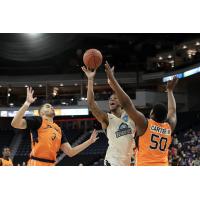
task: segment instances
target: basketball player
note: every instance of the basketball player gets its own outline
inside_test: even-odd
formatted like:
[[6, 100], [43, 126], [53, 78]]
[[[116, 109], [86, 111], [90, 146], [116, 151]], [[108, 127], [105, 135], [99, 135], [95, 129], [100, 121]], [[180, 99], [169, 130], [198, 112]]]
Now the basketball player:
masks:
[[178, 81], [178, 80], [175, 76], [172, 81], [167, 82], [168, 106], [168, 112], [163, 104], [156, 104], [151, 111], [149, 119], [146, 119], [144, 115], [136, 109], [133, 103], [127, 94], [123, 90], [118, 83], [114, 76], [114, 67], [111, 69], [107, 61], [105, 67], [110, 86], [116, 93], [122, 106], [130, 117], [135, 122], [137, 131], [137, 135], [139, 138], [138, 145], [136, 153], [136, 166], [168, 166], [168, 149], [171, 143], [171, 135], [175, 128], [177, 122], [176, 113], [176, 104], [174, 96], [173, 91]]
[[30, 130], [31, 134], [32, 146], [32, 150], [30, 155], [30, 159], [28, 163], [29, 166], [51, 166], [55, 164], [57, 153], [60, 149], [67, 155], [70, 157], [77, 155], [79, 153], [95, 142], [98, 138], [97, 137], [96, 130], [94, 130], [91, 136], [88, 140], [81, 144], [75, 147], [71, 147], [67, 140], [65, 136], [62, 132], [60, 127], [55, 123], [53, 121], [55, 114], [54, 108], [50, 104], [46, 103], [47, 104], [42, 105], [39, 111], [40, 116], [36, 117], [36, 116], [23, 119], [24, 114], [28, 109], [31, 104], [37, 99], [33, 97], [34, 91], [31, 87], [27, 89], [27, 96], [26, 100], [24, 104], [17, 113], [13, 119], [11, 125], [15, 128], [22, 129], [26, 129]]
[[89, 108], [92, 113], [101, 124], [103, 130], [105, 130], [108, 140], [109, 145], [105, 156], [104, 165], [113, 166], [129, 166], [131, 162], [131, 157], [133, 152], [134, 136], [135, 132], [135, 127], [134, 123], [130, 120], [128, 116], [122, 109], [116, 94], [111, 95], [109, 102], [110, 113], [106, 113], [101, 110], [98, 106], [94, 99], [93, 84], [96, 71], [90, 71], [87, 67], [82, 67], [82, 69], [86, 75], [88, 79], [87, 98]]
[[2, 152], [3, 158], [0, 158], [0, 166], [13, 166], [12, 159], [11, 161], [10, 156], [11, 152], [9, 147], [4, 147]]

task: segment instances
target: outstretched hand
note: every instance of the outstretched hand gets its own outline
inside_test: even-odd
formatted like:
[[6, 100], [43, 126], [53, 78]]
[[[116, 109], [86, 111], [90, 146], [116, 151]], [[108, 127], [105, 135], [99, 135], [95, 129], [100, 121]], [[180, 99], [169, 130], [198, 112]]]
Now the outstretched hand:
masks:
[[110, 86], [112, 86], [111, 83], [110, 78], [111, 80], [114, 76], [114, 66], [111, 68], [108, 62], [106, 60], [105, 67], [105, 71], [107, 75], [108, 80], [107, 81]]
[[81, 68], [82, 70], [86, 75], [88, 79], [93, 79], [94, 78], [96, 74], [96, 70], [92, 71], [87, 67], [84, 66]]
[[27, 87], [27, 94], [26, 101], [31, 104], [31, 103], [36, 102], [34, 101], [38, 98], [37, 97], [33, 97], [34, 93], [34, 89], [33, 91], [32, 87]]
[[167, 84], [166, 89], [169, 91], [173, 91], [178, 82], [178, 79], [175, 75], [172, 80], [168, 81]]
[[96, 136], [98, 135], [98, 134], [96, 130], [94, 129], [89, 140], [90, 140], [91, 143], [94, 143], [100, 138]]
[[106, 60], [105, 67], [105, 71], [109, 80], [110, 79], [114, 76], [114, 66], [111, 68], [108, 62]]

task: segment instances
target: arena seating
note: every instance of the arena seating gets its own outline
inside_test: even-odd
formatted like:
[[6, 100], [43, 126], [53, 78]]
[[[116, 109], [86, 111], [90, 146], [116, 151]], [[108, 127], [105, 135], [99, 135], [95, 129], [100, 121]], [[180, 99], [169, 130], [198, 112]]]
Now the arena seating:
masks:
[[171, 165], [176, 166], [180, 165], [183, 166], [200, 165], [200, 126], [195, 128], [192, 129], [192, 128], [184, 132], [179, 133], [178, 137], [175, 133], [172, 143], [170, 150], [169, 156], [169, 160]]

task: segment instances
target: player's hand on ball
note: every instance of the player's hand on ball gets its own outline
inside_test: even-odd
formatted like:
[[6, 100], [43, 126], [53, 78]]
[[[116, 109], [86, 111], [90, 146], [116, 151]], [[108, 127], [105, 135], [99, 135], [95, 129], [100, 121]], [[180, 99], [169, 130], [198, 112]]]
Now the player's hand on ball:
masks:
[[34, 101], [38, 98], [37, 97], [33, 97], [34, 91], [32, 88], [33, 87], [27, 87], [27, 94], [26, 101], [31, 104], [31, 103], [36, 102]]
[[95, 75], [96, 75], [96, 70], [92, 71], [88, 68], [87, 69], [84, 65], [82, 68], [82, 70], [86, 75], [88, 79], [94, 79]]
[[94, 129], [89, 140], [90, 140], [91, 143], [97, 142], [96, 141], [100, 138], [96, 136], [98, 135], [96, 130]]
[[110, 80], [114, 75], [114, 66], [111, 68], [108, 62], [106, 60], [105, 67], [105, 71], [107, 75], [108, 79], [108, 84], [111, 84], [109, 83], [110, 81]]
[[173, 79], [167, 82], [167, 86], [166, 87], [168, 91], [173, 91], [178, 82], [178, 78], [175, 76], [174, 75]]

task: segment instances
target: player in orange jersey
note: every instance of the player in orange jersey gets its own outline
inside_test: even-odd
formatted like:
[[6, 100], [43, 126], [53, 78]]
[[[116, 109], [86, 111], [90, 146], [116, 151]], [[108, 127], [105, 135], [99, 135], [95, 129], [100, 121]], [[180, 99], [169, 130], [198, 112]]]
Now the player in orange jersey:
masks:
[[46, 103], [47, 104], [42, 105], [39, 111], [40, 116], [29, 117], [25, 119], [23, 118], [24, 114], [28, 109], [31, 104], [37, 99], [33, 97], [34, 91], [32, 88], [27, 88], [27, 96], [26, 100], [24, 104], [17, 113], [13, 119], [11, 125], [15, 128], [22, 129], [26, 129], [30, 130], [31, 136], [32, 146], [32, 150], [30, 155], [30, 159], [27, 165], [34, 166], [50, 166], [55, 165], [57, 153], [60, 149], [67, 155], [71, 157], [76, 155], [85, 149], [92, 144], [98, 139], [97, 136], [96, 130], [94, 130], [91, 136], [88, 140], [81, 144], [75, 147], [71, 147], [67, 140], [65, 136], [62, 132], [60, 127], [55, 123], [53, 121], [55, 114], [54, 108], [50, 104]]
[[13, 166], [13, 165], [12, 161], [10, 157], [11, 151], [9, 147], [4, 147], [2, 153], [3, 154], [3, 158], [0, 158], [0, 166]]
[[156, 104], [151, 111], [149, 120], [140, 112], [136, 109], [130, 97], [126, 94], [118, 83], [114, 76], [114, 67], [111, 69], [107, 61], [105, 67], [105, 68], [110, 86], [115, 91], [122, 106], [132, 120], [135, 122], [137, 131], [138, 143], [136, 154], [136, 166], [164, 166], [168, 165], [168, 149], [171, 143], [171, 135], [175, 128], [177, 122], [176, 111], [176, 104], [174, 96], [173, 91], [178, 81], [179, 80], [175, 77], [167, 83], [168, 105], [168, 112], [163, 104]]

